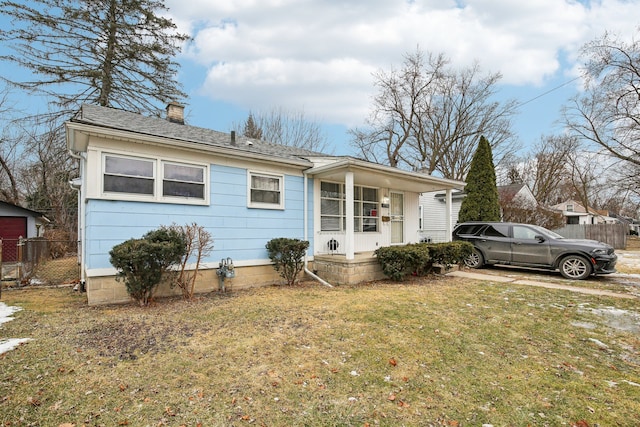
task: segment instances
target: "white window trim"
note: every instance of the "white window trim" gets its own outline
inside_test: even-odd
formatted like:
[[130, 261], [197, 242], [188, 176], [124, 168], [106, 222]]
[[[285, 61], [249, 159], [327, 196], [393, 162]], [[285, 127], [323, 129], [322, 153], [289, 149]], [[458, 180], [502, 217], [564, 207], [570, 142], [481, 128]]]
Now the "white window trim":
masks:
[[[354, 233], [359, 234], [368, 235], [377, 233], [381, 233], [381, 202], [378, 200], [374, 201], [366, 201], [362, 200], [362, 192], [359, 201], [354, 198], [354, 202], [360, 204], [361, 215], [355, 215], [351, 220], [355, 221], [356, 217], [360, 219], [360, 226], [358, 230], [354, 229]], [[339, 215], [324, 215], [320, 211], [320, 217], [340, 217], [340, 230], [320, 230], [321, 232], [326, 233], [344, 232], [345, 230], [344, 222], [346, 221], [346, 215], [343, 204], [346, 197], [345, 184], [339, 182], [322, 180], [321, 183], [323, 182], [340, 185], [342, 198], [326, 198], [333, 200], [340, 200], [340, 204], [339, 207], [340, 211]], [[366, 203], [376, 203], [377, 207], [377, 215], [374, 217], [364, 215], [363, 206]], [[376, 218], [376, 231], [363, 231], [364, 219]], [[359, 185], [353, 186], [361, 189], [361, 192], [364, 188], [376, 190], [379, 199], [382, 189], [378, 187], [374, 187]], [[320, 198], [323, 199], [320, 190]]]
[[[110, 152], [100, 152], [101, 168], [99, 179], [100, 198], [107, 200], [135, 201], [192, 205], [209, 205], [210, 201], [210, 165], [205, 163], [200, 163], [173, 159], [175, 158], [156, 157], [140, 155], [134, 155], [110, 151]], [[106, 172], [106, 156], [134, 159], [153, 162], [154, 195], [150, 195], [130, 193], [110, 192], [104, 190], [104, 176]], [[204, 171], [204, 199], [173, 196], [163, 196], [163, 165], [166, 163], [196, 167], [201, 167]]]
[[[159, 175], [157, 181], [159, 188], [159, 194], [162, 199], [167, 200], [174, 200], [178, 202], [183, 201], [189, 201], [193, 200], [198, 201], [206, 200], [208, 191], [208, 169], [207, 165], [203, 165], [184, 162], [180, 162], [171, 160], [161, 159], [159, 162]], [[164, 174], [164, 168], [166, 164], [196, 168], [203, 168], [203, 199], [177, 196], [166, 196], [163, 194]], [[188, 181], [180, 181], [183, 182], [190, 182]], [[198, 184], [194, 182], [189, 183]]]
[[[283, 174], [277, 174], [254, 170], [247, 170], [247, 207], [254, 209], [262, 209], [285, 210], [285, 178]], [[252, 176], [259, 176], [271, 178], [276, 178], [279, 180], [280, 204], [270, 203], [253, 202], [251, 199], [251, 190]]]

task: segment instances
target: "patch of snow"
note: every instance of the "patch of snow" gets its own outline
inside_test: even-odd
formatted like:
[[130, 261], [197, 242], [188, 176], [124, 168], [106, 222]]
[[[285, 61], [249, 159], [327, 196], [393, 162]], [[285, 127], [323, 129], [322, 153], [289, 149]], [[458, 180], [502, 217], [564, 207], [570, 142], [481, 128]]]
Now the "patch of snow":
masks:
[[635, 333], [640, 333], [640, 314], [632, 311], [620, 309], [613, 307], [607, 307], [603, 308], [590, 308], [582, 311], [590, 312], [604, 319], [607, 325], [608, 326], [614, 329]]
[[594, 338], [589, 338], [589, 342], [590, 341], [594, 343], [599, 347], [605, 349], [609, 348], [607, 345], [600, 341]]
[[21, 343], [26, 342], [32, 340], [29, 338], [12, 338], [10, 339], [0, 340], [0, 354], [2, 354], [14, 349], [20, 345]]
[[20, 307], [8, 306], [4, 303], [0, 301], [0, 324], [13, 320], [12, 314], [16, 312], [21, 310], [21, 308]]
[[595, 329], [596, 327], [596, 325], [592, 323], [586, 322], [580, 322], [576, 321], [571, 323], [572, 326], [578, 327], [586, 329]]
[[[22, 343], [30, 340], [30, 338], [12, 338], [8, 339], [0, 339], [0, 355], [14, 349]], [[9, 321], [13, 320], [12, 314], [22, 309], [20, 307], [8, 306], [4, 303], [0, 301], [0, 325]]]

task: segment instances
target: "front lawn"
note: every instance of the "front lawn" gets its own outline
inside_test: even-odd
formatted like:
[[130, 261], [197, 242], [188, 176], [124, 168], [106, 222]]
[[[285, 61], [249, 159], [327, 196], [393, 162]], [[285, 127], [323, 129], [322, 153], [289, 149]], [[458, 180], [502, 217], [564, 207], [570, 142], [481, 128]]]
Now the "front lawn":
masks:
[[637, 300], [607, 298], [547, 289], [447, 278], [423, 278], [404, 285], [384, 283], [330, 289], [313, 283], [295, 287], [273, 287], [204, 296], [190, 303], [178, 299], [160, 300], [151, 307], [123, 306], [87, 307], [83, 295], [66, 288], [3, 291], [4, 303], [23, 307], [14, 320], [0, 325], [0, 337], [34, 339], [0, 356], [0, 425], [5, 426], [147, 426], [376, 426], [480, 426], [487, 423], [496, 426], [622, 426], [640, 425], [640, 311]]

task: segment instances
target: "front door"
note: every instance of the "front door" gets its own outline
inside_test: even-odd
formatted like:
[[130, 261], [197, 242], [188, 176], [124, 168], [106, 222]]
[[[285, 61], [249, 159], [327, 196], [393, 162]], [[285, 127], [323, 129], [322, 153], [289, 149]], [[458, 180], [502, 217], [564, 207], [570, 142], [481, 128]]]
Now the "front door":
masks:
[[402, 193], [392, 193], [390, 195], [390, 211], [391, 233], [391, 244], [400, 244], [404, 243], [404, 198]]

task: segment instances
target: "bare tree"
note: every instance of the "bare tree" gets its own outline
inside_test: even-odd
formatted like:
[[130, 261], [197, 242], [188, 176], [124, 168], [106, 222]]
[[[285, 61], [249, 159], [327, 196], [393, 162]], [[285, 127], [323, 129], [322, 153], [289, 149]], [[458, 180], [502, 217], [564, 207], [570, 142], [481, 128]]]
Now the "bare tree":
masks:
[[289, 111], [279, 106], [265, 113], [250, 113], [246, 121], [241, 124], [233, 124], [232, 128], [239, 133], [249, 137], [261, 139], [267, 142], [297, 147], [321, 153], [331, 154], [332, 150], [329, 145], [327, 136], [318, 122], [308, 119], [303, 110], [297, 111]]
[[34, 118], [28, 121], [22, 122], [22, 132], [24, 140], [23, 149], [23, 159], [20, 166], [21, 186], [25, 194], [25, 203], [27, 207], [44, 214], [52, 221], [54, 227], [63, 230], [67, 239], [72, 240], [76, 239], [77, 225], [77, 193], [71, 188], [69, 183], [78, 173], [77, 162], [69, 156], [66, 151], [64, 130], [56, 124], [55, 120], [48, 120], [41, 122]]
[[446, 178], [462, 180], [466, 177], [472, 157], [483, 134], [491, 143], [498, 160], [516, 149], [511, 128], [511, 119], [518, 107], [515, 101], [500, 103], [493, 100], [496, 84], [502, 78], [500, 74], [482, 74], [478, 64], [459, 70], [452, 69], [447, 58], [443, 55], [426, 54], [418, 49], [412, 54], [406, 55], [401, 70], [379, 71], [374, 75], [377, 92], [366, 128], [351, 130], [352, 143], [361, 156], [368, 160], [430, 173], [436, 172]]
[[15, 24], [0, 30], [0, 40], [14, 52], [0, 56], [0, 60], [16, 63], [25, 69], [24, 80], [12, 80], [10, 83], [28, 92], [35, 92], [46, 95], [55, 106], [50, 114], [67, 116], [83, 103], [92, 103], [159, 115], [155, 102], [161, 102], [163, 107], [168, 102], [186, 97], [175, 79], [179, 65], [171, 59], [180, 51], [182, 44], [189, 36], [176, 32], [175, 23], [160, 14], [166, 10], [162, 0], [40, 0], [22, 1], [0, 0], [0, 12]]
[[6, 118], [13, 107], [9, 103], [9, 90], [5, 86], [0, 93], [0, 116], [3, 123], [3, 129], [0, 135], [0, 196], [2, 200], [14, 204], [19, 204], [20, 197], [17, 179], [14, 172], [17, 169], [15, 165], [20, 157], [18, 153], [20, 144], [19, 137], [12, 132], [12, 128]]
[[573, 98], [564, 111], [564, 119], [570, 132], [578, 138], [620, 161], [620, 167], [631, 171], [628, 177], [635, 182], [636, 186], [640, 186], [640, 41], [634, 38], [630, 42], [626, 42], [606, 32], [603, 36], [585, 45], [581, 52], [586, 64], [583, 69], [584, 85], [584, 92]]

